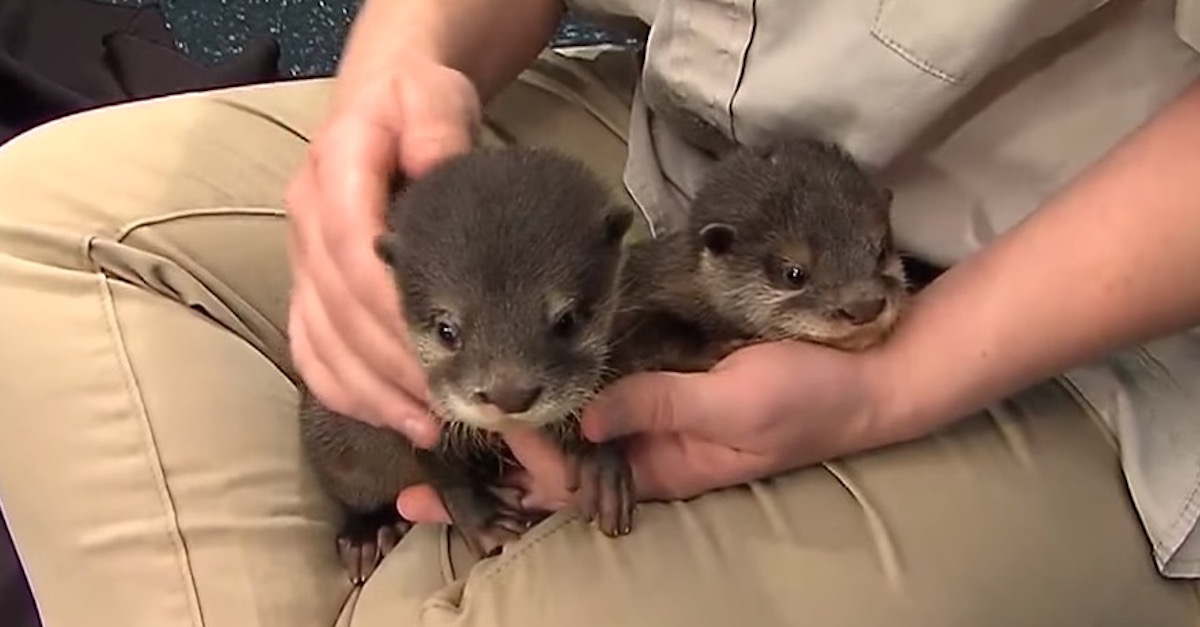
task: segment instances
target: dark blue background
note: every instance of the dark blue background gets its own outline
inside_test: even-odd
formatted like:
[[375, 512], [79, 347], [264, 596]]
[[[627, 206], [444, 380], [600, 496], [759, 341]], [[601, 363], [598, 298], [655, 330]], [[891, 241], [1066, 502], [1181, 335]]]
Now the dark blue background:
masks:
[[[213, 62], [240, 51], [245, 42], [254, 37], [268, 35], [278, 39], [282, 49], [281, 70], [285, 75], [295, 77], [328, 75], [333, 72], [350, 22], [362, 0], [158, 0], [158, 4], [165, 13], [169, 27], [181, 50], [196, 59]], [[624, 41], [569, 17], [560, 27], [554, 45], [605, 43], [624, 43]], [[146, 4], [145, 0], [101, 0], [127, 6]]]

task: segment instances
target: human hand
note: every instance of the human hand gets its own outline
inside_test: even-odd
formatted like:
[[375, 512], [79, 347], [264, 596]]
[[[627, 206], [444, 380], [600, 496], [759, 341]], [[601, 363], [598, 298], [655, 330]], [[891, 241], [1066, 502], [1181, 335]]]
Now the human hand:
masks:
[[[706, 373], [647, 372], [630, 375], [609, 385], [583, 413], [583, 432], [590, 441], [626, 437], [638, 500], [687, 498], [711, 490], [760, 479], [779, 472], [882, 444], [878, 423], [885, 401], [876, 358], [870, 353], [851, 353], [806, 343], [778, 342], [751, 346], [734, 352]], [[560, 510], [570, 502], [565, 461], [553, 446], [530, 433], [505, 436], [524, 469], [504, 481], [524, 492], [523, 505], [536, 510]], [[399, 495], [398, 508], [414, 521], [446, 521], [446, 516], [436, 495], [426, 486], [416, 486]]]
[[414, 179], [445, 158], [469, 150], [481, 116], [479, 98], [470, 80], [458, 71], [415, 57], [392, 73], [354, 86], [343, 85], [329, 117], [318, 131], [299, 170], [285, 193], [290, 218], [289, 255], [294, 284], [290, 299], [288, 327], [291, 351], [300, 375], [318, 399], [330, 409], [375, 425], [395, 427], [418, 445], [428, 447], [436, 441], [439, 425], [428, 413], [427, 382], [408, 345], [399, 294], [387, 270], [375, 254], [374, 239], [384, 229], [384, 212], [390, 181], [397, 170]]

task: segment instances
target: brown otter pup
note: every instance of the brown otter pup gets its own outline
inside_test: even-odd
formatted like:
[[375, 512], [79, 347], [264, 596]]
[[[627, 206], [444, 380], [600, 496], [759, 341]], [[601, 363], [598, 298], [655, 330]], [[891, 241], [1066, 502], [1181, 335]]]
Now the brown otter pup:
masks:
[[[512, 428], [537, 428], [554, 435], [579, 469], [581, 499], [597, 499], [595, 465], [615, 466], [604, 475], [629, 476], [623, 455], [584, 441], [576, 427], [577, 413], [604, 382], [623, 251], [622, 241], [632, 222], [632, 210], [615, 203], [601, 184], [581, 163], [545, 149], [511, 148], [478, 151], [448, 160], [398, 193], [388, 212], [388, 231], [377, 240], [376, 253], [393, 270], [413, 348], [428, 377], [433, 409], [443, 420], [442, 437], [432, 451], [419, 449], [397, 431], [378, 428], [327, 410], [301, 385], [301, 430], [304, 447], [326, 489], [350, 511], [339, 539], [339, 552], [353, 581], [361, 583], [409, 527], [394, 508], [399, 491], [417, 483], [430, 483], [439, 494], [451, 519], [476, 555], [491, 555], [526, 529], [531, 518], [499, 498], [491, 486], [509, 458], [499, 432]], [[612, 536], [628, 529], [604, 528]]]
[[620, 374], [642, 370], [704, 371], [737, 348], [757, 341], [804, 340], [846, 350], [864, 350], [882, 341], [893, 328], [907, 300], [907, 283], [901, 259], [892, 241], [890, 222], [891, 191], [877, 186], [847, 153], [834, 144], [808, 139], [784, 140], [762, 148], [737, 147], [715, 164], [693, 200], [686, 229], [632, 246], [623, 274], [622, 293], [611, 367]]
[[[880, 343], [892, 330], [907, 300], [907, 283], [903, 264], [892, 240], [890, 220], [891, 191], [875, 186], [848, 154], [833, 144], [803, 139], [782, 141], [764, 148], [737, 147], [716, 163], [693, 200], [687, 227], [678, 232], [632, 245], [623, 270], [609, 366], [611, 378], [645, 370], [706, 371], [735, 349], [753, 343], [784, 340], [808, 341], [846, 350], [862, 350]], [[598, 504], [600, 521], [613, 520], [618, 528], [629, 529], [635, 501], [621, 442], [609, 442], [602, 455], [617, 461], [592, 465], [600, 475], [592, 483], [604, 496], [582, 500], [583, 506]]]

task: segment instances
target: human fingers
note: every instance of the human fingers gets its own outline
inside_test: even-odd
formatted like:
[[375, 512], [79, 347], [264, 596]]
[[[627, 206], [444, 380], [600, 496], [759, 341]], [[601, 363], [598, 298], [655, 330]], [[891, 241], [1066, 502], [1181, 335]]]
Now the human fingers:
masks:
[[429, 484], [420, 484], [404, 489], [398, 496], [396, 506], [398, 511], [402, 517], [414, 523], [431, 522], [450, 523], [449, 515], [436, 491]]
[[581, 421], [584, 436], [591, 441], [602, 441], [638, 433], [686, 432], [711, 438], [726, 431], [730, 416], [730, 399], [722, 394], [729, 386], [721, 378], [708, 373], [643, 372], [624, 377], [607, 386], [584, 410]]
[[[433, 163], [444, 153], [469, 147], [466, 131], [432, 114], [420, 112], [396, 131], [397, 121], [387, 119], [388, 113], [365, 110], [362, 115], [336, 122], [328, 132], [329, 142], [314, 155], [320, 190], [328, 206], [315, 230], [306, 240], [314, 243], [312, 274], [332, 327], [368, 367], [422, 402], [428, 402], [423, 374], [416, 362], [404, 328], [400, 299], [389, 271], [375, 253], [374, 239], [384, 229], [383, 216], [392, 174], [397, 169], [396, 141], [400, 141], [406, 159]], [[328, 258], [330, 263], [318, 263], [321, 258]], [[400, 163], [406, 171], [410, 164]]]
[[398, 103], [397, 111], [400, 118], [397, 122], [402, 130], [399, 137], [399, 161], [401, 168], [409, 177], [418, 178], [440, 162], [451, 156], [465, 153], [471, 149], [481, 116], [479, 98], [470, 80], [459, 72], [442, 66], [431, 65], [417, 67], [408, 80], [390, 82], [392, 101]]
[[[314, 386], [314, 392], [333, 409], [378, 425], [387, 424], [401, 430], [419, 445], [433, 443], [436, 423], [425, 415], [426, 391], [424, 374], [393, 326], [403, 329], [395, 290], [380, 261], [374, 257], [371, 236], [362, 237], [362, 244], [349, 254], [358, 255], [357, 261], [382, 276], [381, 287], [370, 294], [391, 293], [392, 312], [383, 316], [373, 315], [351, 292], [351, 286], [326, 246], [326, 238], [337, 238], [352, 221], [341, 216], [360, 216], [361, 212], [338, 212], [338, 203], [329, 203], [320, 184], [320, 156], [346, 143], [326, 143], [335, 148], [314, 148], [314, 157], [307, 162], [289, 189], [289, 210], [292, 214], [288, 251], [295, 272], [289, 324], [299, 319], [306, 333], [308, 353], [296, 355], [297, 366], [304, 374], [314, 369], [309, 359], [320, 360], [325, 368], [336, 374], [323, 386]], [[371, 153], [371, 138], [362, 135], [360, 150], [350, 150], [347, 155]], [[362, 276], [364, 272], [349, 272], [350, 276]], [[343, 129], [355, 129], [356, 125], [343, 125]], [[385, 159], [378, 151], [373, 159]], [[351, 131], [342, 137], [355, 137]]]
[[570, 470], [568, 462], [560, 447], [535, 430], [523, 429], [505, 433], [504, 438], [522, 468], [507, 473], [502, 480], [504, 484], [518, 488], [523, 492], [521, 503], [522, 507], [547, 511], [559, 509], [569, 501], [571, 494], [569, 487], [570, 479]]
[[[336, 328], [346, 334], [349, 342], [379, 372], [394, 373], [393, 380], [416, 395], [411, 378], [414, 365], [409, 357], [399, 295], [388, 269], [376, 253], [375, 238], [383, 231], [389, 179], [396, 163], [394, 134], [368, 120], [353, 119], [339, 123], [329, 130], [324, 146], [314, 152], [315, 190], [299, 200], [321, 204], [312, 211], [317, 218], [303, 222], [301, 240], [312, 247], [304, 255], [323, 302], [340, 304], [330, 312]], [[374, 351], [375, 347], [388, 350]]]
[[754, 453], [740, 450], [700, 438], [678, 433], [649, 433], [630, 437], [626, 447], [626, 453], [633, 475], [636, 494], [639, 501], [689, 498], [713, 490], [740, 484], [769, 475], [773, 469], [772, 460]]
[[425, 405], [377, 376], [356, 359], [331, 329], [324, 308], [305, 278], [297, 277], [292, 306], [299, 311], [291, 317], [290, 334], [293, 354], [301, 374], [316, 396], [333, 411], [381, 426], [386, 425], [398, 430], [417, 445], [427, 448], [437, 442], [438, 424], [429, 414]]
[[407, 176], [414, 178], [419, 178], [439, 163], [452, 156], [466, 153], [471, 149], [473, 141], [473, 130], [461, 120], [438, 113], [425, 107], [418, 107], [409, 111], [409, 123], [400, 138], [400, 161]]
[[559, 446], [552, 442], [540, 432], [530, 429], [514, 429], [504, 433], [503, 438], [522, 467], [536, 478], [557, 485], [566, 485], [567, 467], [566, 459]]

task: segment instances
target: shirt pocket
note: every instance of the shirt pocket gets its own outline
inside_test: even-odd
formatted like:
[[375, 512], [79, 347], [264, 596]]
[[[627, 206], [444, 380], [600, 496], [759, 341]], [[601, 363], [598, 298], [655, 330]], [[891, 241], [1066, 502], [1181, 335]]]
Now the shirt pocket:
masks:
[[943, 81], [954, 84], [969, 84], [1039, 40], [1057, 33], [1110, 1], [1105, 0], [878, 0], [870, 32], [877, 41], [925, 72]]
[[1194, 49], [1200, 51], [1200, 0], [1177, 0], [1175, 12], [1175, 30], [1178, 37]]

